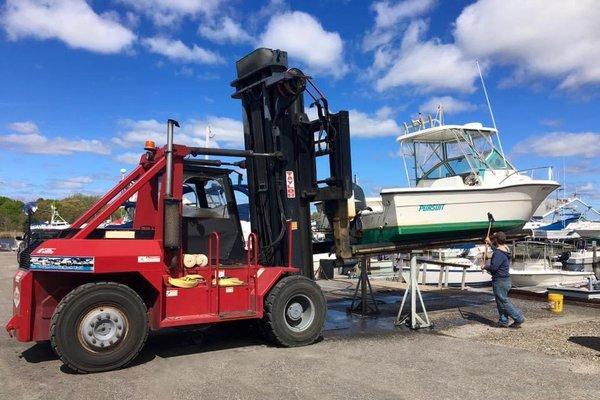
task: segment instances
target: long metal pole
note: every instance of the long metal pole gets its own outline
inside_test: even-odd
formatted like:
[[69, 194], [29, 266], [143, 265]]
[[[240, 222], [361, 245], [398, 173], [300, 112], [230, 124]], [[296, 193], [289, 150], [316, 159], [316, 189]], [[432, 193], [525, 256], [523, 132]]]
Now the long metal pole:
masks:
[[179, 127], [179, 123], [175, 120], [169, 119], [167, 123], [167, 138], [166, 161], [166, 181], [165, 196], [169, 199], [172, 195], [172, 190], [173, 168], [173, 146], [174, 126]]
[[[487, 104], [493, 125], [494, 128], [497, 132], [497, 128], [495, 120], [490, 101], [488, 95], [486, 87], [484, 81], [482, 73], [478, 60], [476, 60], [476, 64], [479, 74]], [[502, 145], [500, 137], [498, 131], [497, 133], [498, 143], [503, 157], [504, 159], [504, 154]]]

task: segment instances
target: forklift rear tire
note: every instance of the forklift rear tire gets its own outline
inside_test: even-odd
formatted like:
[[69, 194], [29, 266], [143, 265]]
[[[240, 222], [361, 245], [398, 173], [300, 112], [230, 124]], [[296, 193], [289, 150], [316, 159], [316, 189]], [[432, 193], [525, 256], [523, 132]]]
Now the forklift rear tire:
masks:
[[74, 289], [59, 302], [51, 321], [50, 334], [52, 347], [66, 366], [77, 372], [86, 373], [107, 371], [123, 367], [135, 358], [141, 350], [146, 340], [148, 333], [147, 308], [138, 294], [126, 285], [112, 282], [96, 282], [82, 285]]
[[263, 330], [269, 339], [276, 344], [286, 347], [294, 347], [312, 344], [321, 336], [325, 320], [327, 307], [325, 298], [320, 288], [314, 281], [298, 275], [284, 277], [272, 288], [265, 301], [264, 316], [262, 322]]

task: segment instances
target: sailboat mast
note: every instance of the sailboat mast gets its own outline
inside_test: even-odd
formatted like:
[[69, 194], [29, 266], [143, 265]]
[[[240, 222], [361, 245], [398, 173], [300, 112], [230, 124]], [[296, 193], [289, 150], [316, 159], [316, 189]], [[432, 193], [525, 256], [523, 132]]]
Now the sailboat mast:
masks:
[[[487, 91], [482, 73], [478, 60], [476, 60], [476, 64], [482, 85], [487, 104], [492, 122], [494, 129], [497, 131], [497, 128], [493, 112]], [[498, 142], [503, 159], [504, 158], [504, 154], [500, 137], [500, 136], [498, 132], [497, 133]]]

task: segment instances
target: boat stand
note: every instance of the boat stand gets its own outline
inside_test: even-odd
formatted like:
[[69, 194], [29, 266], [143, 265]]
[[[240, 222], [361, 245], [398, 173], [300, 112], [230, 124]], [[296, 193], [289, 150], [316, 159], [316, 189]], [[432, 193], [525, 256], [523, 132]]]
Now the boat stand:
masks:
[[347, 311], [349, 313], [353, 313], [360, 314], [362, 317], [379, 314], [380, 312], [370, 282], [368, 275], [368, 270], [370, 266], [370, 256], [363, 256], [359, 262], [358, 265], [360, 269], [360, 274], [351, 304]]
[[[400, 325], [404, 323], [412, 329], [416, 329], [432, 327], [432, 324], [429, 319], [420, 290], [418, 286], [418, 272], [417, 255], [411, 252], [410, 267], [410, 274], [409, 279], [404, 279], [407, 283], [407, 287], [403, 296], [402, 302], [395, 321], [396, 326]], [[410, 293], [410, 303], [411, 301], [410, 311], [403, 315], [403, 312], [407, 297]], [[417, 311], [417, 297], [419, 301], [422, 309], [422, 317]]]

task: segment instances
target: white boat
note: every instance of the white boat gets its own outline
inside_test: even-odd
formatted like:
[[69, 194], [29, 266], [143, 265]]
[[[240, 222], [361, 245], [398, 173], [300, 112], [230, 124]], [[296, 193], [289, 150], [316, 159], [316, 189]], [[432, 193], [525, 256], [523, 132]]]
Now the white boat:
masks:
[[[488, 227], [488, 212], [495, 218], [494, 230], [510, 231], [522, 228], [545, 198], [560, 185], [551, 178], [551, 169], [548, 169], [548, 179], [533, 179], [532, 170], [518, 171], [504, 156], [499, 142], [497, 130], [474, 123], [463, 125], [443, 125], [441, 111], [436, 119], [430, 117], [427, 121], [420, 117], [409, 126], [405, 123], [405, 133], [397, 138], [400, 145], [409, 187], [385, 189], [381, 191], [381, 206], [362, 211], [360, 217], [362, 228], [361, 243], [392, 242], [449, 237], [456, 239], [480, 236], [486, 232]], [[409, 162], [413, 170], [409, 174]]]
[[563, 269], [561, 263], [556, 261], [558, 253], [562, 250], [562, 245], [530, 241], [517, 244], [514, 259], [511, 264], [510, 272], [511, 282], [514, 287], [526, 287], [531, 286], [546, 287], [558, 285], [567, 285], [574, 284], [586, 281], [589, 277], [593, 276], [593, 272], [583, 271], [574, 271]]
[[558, 240], [566, 240], [577, 239], [581, 237], [600, 237], [600, 222], [588, 222], [587, 220], [600, 217], [600, 213], [591, 206], [576, 196], [568, 198], [547, 198], [538, 208], [535, 212], [532, 218], [522, 229], [532, 231], [532, 237], [539, 239]]
[[68, 229], [71, 225], [59, 214], [55, 205], [51, 204], [51, 220], [40, 224], [32, 224], [30, 228], [32, 231], [55, 230], [61, 230]]
[[583, 221], [579, 221], [573, 222], [568, 225], [567, 228], [576, 232], [580, 237], [585, 238], [596, 239], [600, 239], [600, 221]]
[[580, 271], [570, 271], [558, 269], [526, 270], [515, 270], [511, 269], [510, 273], [512, 285], [515, 287], [524, 287], [535, 286], [546, 287], [558, 285], [564, 286], [583, 282], [595, 274], [590, 272]]
[[[570, 270], [581, 271], [586, 270], [591, 271], [593, 262], [593, 251], [585, 249], [578, 249], [570, 252], [569, 257], [566, 261], [564, 261], [566, 268]], [[600, 254], [596, 255], [600, 257]]]

